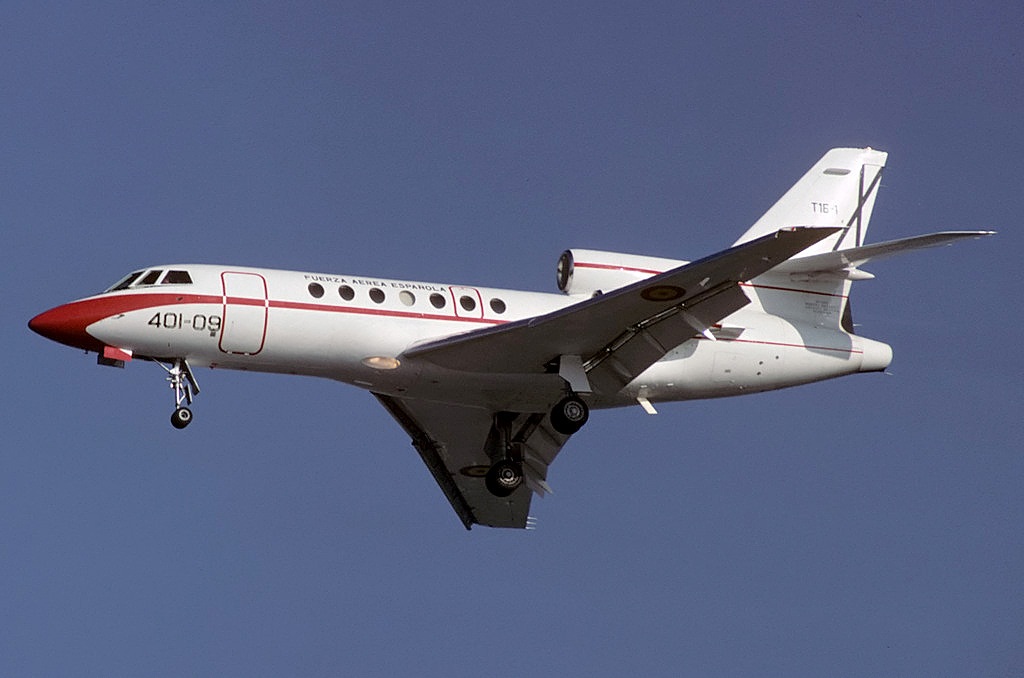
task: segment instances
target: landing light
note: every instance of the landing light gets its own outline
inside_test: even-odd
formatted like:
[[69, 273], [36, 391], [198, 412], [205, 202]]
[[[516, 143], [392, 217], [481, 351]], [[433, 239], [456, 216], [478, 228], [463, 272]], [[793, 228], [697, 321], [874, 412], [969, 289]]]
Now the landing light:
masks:
[[365, 357], [361, 362], [368, 367], [379, 370], [393, 370], [398, 368], [401, 364], [398, 358], [381, 356]]

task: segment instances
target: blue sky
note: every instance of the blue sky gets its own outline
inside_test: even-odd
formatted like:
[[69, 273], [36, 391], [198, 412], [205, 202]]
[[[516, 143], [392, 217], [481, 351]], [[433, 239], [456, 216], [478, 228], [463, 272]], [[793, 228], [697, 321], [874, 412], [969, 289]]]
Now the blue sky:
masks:
[[[421, 7], [374, 3], [71, 4], [39, 2], [9, 6], [0, 25], [0, 141], [5, 431], [0, 470], [0, 674], [24, 676], [296, 675], [1005, 676], [1024, 673], [1024, 514], [1019, 251], [1024, 144], [1024, 8], [1013, 2], [933, 6], [862, 2], [848, 8], [771, 3], [689, 7], [679, 4], [430, 3]], [[169, 427], [170, 395], [155, 365], [101, 370], [90, 357], [34, 336], [25, 325], [34, 313], [103, 288], [137, 266], [170, 261], [216, 262], [553, 291], [556, 257], [569, 246], [695, 259], [729, 245], [830, 146], [868, 145], [891, 152], [868, 240], [875, 241], [946, 229], [996, 229], [997, 237], [876, 263], [852, 299], [860, 332], [894, 346], [893, 376], [867, 375], [746, 398], [663, 405], [655, 418], [637, 408], [597, 413], [561, 454], [548, 476], [556, 494], [534, 504], [538, 531], [464, 530], [401, 431], [370, 396], [336, 383], [278, 376], [203, 371], [194, 424], [182, 433]]]

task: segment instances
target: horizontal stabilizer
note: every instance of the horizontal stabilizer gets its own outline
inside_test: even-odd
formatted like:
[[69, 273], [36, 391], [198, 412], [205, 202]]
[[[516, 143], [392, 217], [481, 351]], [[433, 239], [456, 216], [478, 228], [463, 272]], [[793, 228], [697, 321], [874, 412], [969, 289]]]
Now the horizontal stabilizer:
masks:
[[884, 242], [875, 244], [791, 259], [774, 268], [772, 274], [814, 273], [852, 270], [871, 260], [884, 258], [910, 251], [952, 244], [957, 241], [967, 239], [974, 239], [994, 234], [994, 231], [947, 231]]

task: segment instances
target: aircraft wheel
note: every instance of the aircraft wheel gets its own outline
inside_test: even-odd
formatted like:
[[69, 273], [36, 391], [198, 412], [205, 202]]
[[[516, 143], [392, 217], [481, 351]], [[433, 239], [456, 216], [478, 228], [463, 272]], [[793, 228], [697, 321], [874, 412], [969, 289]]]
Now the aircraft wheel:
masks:
[[171, 422], [174, 427], [178, 429], [183, 429], [192, 421], [192, 411], [186, 407], [179, 407], [171, 414]]
[[523, 474], [521, 466], [517, 463], [507, 460], [501, 460], [492, 465], [485, 477], [485, 483], [489, 492], [498, 497], [507, 497], [517, 489], [523, 480]]
[[560, 401], [553, 409], [551, 413], [551, 422], [554, 429], [564, 435], [571, 435], [577, 432], [589, 419], [589, 409], [585, 402], [577, 396], [569, 396]]

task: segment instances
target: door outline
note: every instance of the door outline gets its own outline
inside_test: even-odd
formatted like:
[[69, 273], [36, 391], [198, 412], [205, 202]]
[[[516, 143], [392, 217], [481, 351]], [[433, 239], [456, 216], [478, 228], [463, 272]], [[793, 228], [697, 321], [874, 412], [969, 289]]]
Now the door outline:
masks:
[[[482, 300], [482, 296], [477, 288], [458, 286], [450, 286], [449, 289], [453, 304], [455, 315], [459, 318], [468, 318], [479, 319], [484, 317], [484, 308]], [[460, 299], [463, 296], [468, 296], [474, 299], [476, 303], [476, 308], [471, 311], [467, 311], [461, 306]]]
[[221, 273], [223, 295], [222, 300], [222, 318], [219, 347], [222, 352], [234, 355], [257, 355], [262, 351], [265, 343], [269, 310], [268, 290], [265, 278], [259, 274], [246, 272], [226, 271]]

